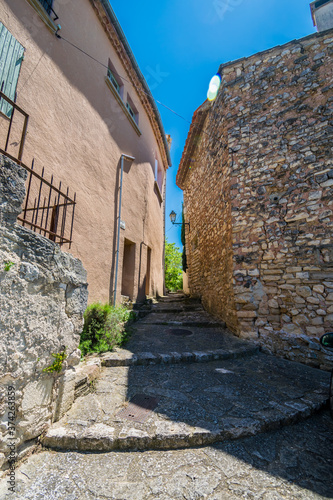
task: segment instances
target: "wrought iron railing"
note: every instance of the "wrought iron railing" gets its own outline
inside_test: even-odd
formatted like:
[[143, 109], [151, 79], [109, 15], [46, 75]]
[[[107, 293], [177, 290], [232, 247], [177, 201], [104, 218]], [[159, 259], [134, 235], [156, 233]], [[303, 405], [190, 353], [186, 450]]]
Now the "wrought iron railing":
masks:
[[[29, 119], [29, 115], [16, 104], [16, 95], [14, 101], [7, 97], [1, 90], [0, 93], [0, 103], [3, 98], [7, 102], [12, 106], [12, 110], [9, 122], [8, 121], [8, 126], [4, 149], [0, 148], [0, 152], [8, 156], [18, 163], [21, 163], [27, 130], [28, 123]], [[14, 119], [15, 111], [19, 112], [24, 118], [20, 141], [19, 142], [20, 148], [19, 146], [19, 151], [17, 157], [10, 155], [8, 151], [10, 138]], [[2, 86], [3, 89], [3, 83]]]
[[34, 231], [46, 236], [53, 241], [61, 245], [67, 243], [71, 248], [73, 229], [75, 208], [76, 202], [76, 194], [75, 192], [72, 199], [69, 195], [69, 187], [67, 187], [66, 193], [62, 191], [62, 184], [60, 181], [58, 189], [53, 183], [53, 175], [50, 182], [44, 178], [44, 166], [40, 175], [34, 169], [34, 159], [30, 168], [20, 163], [29, 173], [27, 184], [27, 189], [23, 212], [17, 219], [23, 226], [27, 226]]
[[[4, 148], [0, 147], [0, 152], [20, 165], [29, 172], [27, 183], [26, 197], [24, 203], [24, 208], [18, 219], [21, 224], [47, 237], [60, 245], [67, 244], [71, 247], [73, 230], [75, 208], [76, 202], [76, 193], [74, 193], [73, 198], [69, 196], [69, 187], [67, 187], [66, 193], [62, 191], [62, 183], [60, 182], [58, 188], [53, 182], [53, 175], [50, 182], [44, 177], [44, 166], [40, 175], [34, 169], [34, 159], [30, 168], [22, 162], [22, 158], [28, 123], [29, 115], [23, 110], [13, 101], [0, 90], [0, 98], [8, 102], [13, 107], [11, 117], [8, 124], [8, 131], [3, 136], [5, 143]], [[17, 154], [15, 149], [10, 154], [8, 150], [10, 144], [10, 140], [15, 111], [20, 112], [24, 119], [20, 140], [19, 142], [15, 140], [13, 142], [19, 145], [19, 150]], [[17, 139], [17, 123], [15, 123], [15, 139]], [[4, 122], [9, 119], [2, 117]]]

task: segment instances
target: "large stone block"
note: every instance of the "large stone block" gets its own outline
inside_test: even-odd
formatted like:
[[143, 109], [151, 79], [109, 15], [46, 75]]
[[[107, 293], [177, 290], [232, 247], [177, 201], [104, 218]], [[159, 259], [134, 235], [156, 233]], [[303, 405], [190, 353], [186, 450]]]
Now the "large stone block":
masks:
[[[24, 198], [26, 173], [22, 168], [0, 155], [0, 312], [0, 397], [0, 440], [3, 444], [2, 452], [7, 453], [6, 442], [7, 436], [8, 414], [6, 406], [6, 387], [13, 386], [15, 390], [17, 448], [19, 452], [26, 442], [32, 440], [45, 431], [57, 415], [61, 415], [70, 408], [74, 398], [75, 377], [73, 368], [79, 361], [78, 344], [83, 323], [82, 319], [87, 301], [86, 273], [80, 261], [69, 254], [64, 253], [54, 242], [15, 223]], [[69, 359], [63, 364], [61, 376], [57, 372], [49, 373], [42, 371], [52, 365], [55, 359], [52, 354], [61, 353], [65, 348]], [[8, 270], [3, 264], [7, 262], [11, 264]]]

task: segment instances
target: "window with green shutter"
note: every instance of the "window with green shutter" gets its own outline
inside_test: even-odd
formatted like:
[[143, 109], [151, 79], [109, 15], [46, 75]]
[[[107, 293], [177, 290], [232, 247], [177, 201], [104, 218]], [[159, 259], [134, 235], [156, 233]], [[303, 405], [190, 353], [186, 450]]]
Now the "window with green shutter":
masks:
[[[22, 45], [14, 38], [4, 25], [0, 21], [0, 88], [6, 96], [13, 100], [14, 100], [21, 64], [23, 59], [24, 49]], [[12, 107], [3, 98], [0, 103], [0, 112], [4, 113], [6, 116], [10, 117], [12, 112]]]

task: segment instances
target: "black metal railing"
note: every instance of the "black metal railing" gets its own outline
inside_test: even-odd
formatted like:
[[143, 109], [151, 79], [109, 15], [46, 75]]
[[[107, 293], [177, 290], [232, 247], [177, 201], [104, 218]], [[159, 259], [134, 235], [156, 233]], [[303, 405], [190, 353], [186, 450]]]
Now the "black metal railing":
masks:
[[[0, 94], [0, 104], [2, 99], [4, 100], [12, 106], [12, 110], [10, 118], [8, 125], [7, 134], [5, 142], [4, 149], [0, 148], [0, 152], [8, 156], [16, 162], [21, 163], [27, 130], [29, 118], [29, 115], [16, 104], [16, 94], [14, 101], [9, 98], [2, 92], [3, 88], [3, 82], [2, 84]], [[19, 149], [17, 157], [10, 155], [8, 151], [9, 146], [9, 142], [12, 130], [14, 119], [15, 111], [19, 112], [24, 118], [22, 130], [20, 139], [19, 144]]]
[[69, 187], [67, 187], [66, 193], [62, 191], [62, 184], [60, 181], [58, 189], [53, 183], [53, 175], [50, 182], [44, 178], [44, 166], [40, 175], [34, 169], [34, 159], [30, 168], [21, 163], [21, 166], [28, 170], [29, 174], [27, 182], [27, 189], [23, 212], [17, 219], [23, 226], [27, 226], [34, 231], [39, 233], [47, 237], [60, 245], [67, 244], [71, 247], [73, 230], [75, 208], [76, 202], [76, 192], [72, 199], [69, 195]]
[[[50, 182], [44, 177], [44, 166], [40, 175], [34, 169], [34, 159], [30, 168], [22, 162], [22, 158], [28, 123], [29, 115], [16, 104], [16, 102], [10, 99], [0, 90], [0, 103], [2, 98], [12, 106], [12, 111], [8, 126], [7, 133], [1, 136], [6, 144], [0, 144], [0, 153], [1, 153], [20, 165], [29, 172], [27, 183], [26, 195], [24, 203], [24, 208], [17, 220], [24, 226], [28, 227], [34, 231], [42, 234], [60, 245], [67, 244], [71, 247], [73, 230], [75, 208], [76, 202], [76, 194], [75, 192], [72, 199], [69, 195], [69, 187], [67, 187], [66, 193], [62, 191], [62, 183], [60, 182], [58, 188], [53, 182], [53, 175]], [[15, 130], [13, 143], [19, 147], [18, 154], [16, 149], [10, 153], [8, 152], [14, 117], [16, 111], [24, 115], [23, 128], [20, 134], [18, 130], [18, 123], [15, 122]], [[2, 121], [6, 122], [8, 118], [3, 117]], [[18, 138], [17, 133], [21, 138], [17, 141]]]

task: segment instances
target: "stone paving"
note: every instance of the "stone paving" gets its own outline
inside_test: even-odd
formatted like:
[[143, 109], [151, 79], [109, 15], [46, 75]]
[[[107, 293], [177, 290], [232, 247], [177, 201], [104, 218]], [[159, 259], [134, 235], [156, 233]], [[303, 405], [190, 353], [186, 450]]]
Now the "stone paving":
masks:
[[[209, 327], [216, 322], [196, 305], [196, 311], [182, 312], [183, 322], [177, 322], [177, 329], [189, 323], [192, 335], [184, 337], [170, 334], [175, 314], [175, 305], [191, 306], [188, 299], [162, 302], [154, 308], [162, 311], [151, 314], [136, 324], [133, 335], [125, 350], [119, 349], [114, 353], [104, 355], [101, 362], [105, 365], [96, 384], [94, 393], [78, 398], [69, 412], [49, 429], [43, 440], [44, 445], [52, 448], [91, 451], [174, 449], [204, 445], [247, 436], [293, 423], [312, 414], [327, 404], [329, 373], [258, 352], [257, 346], [235, 337], [221, 324], [219, 329]], [[157, 407], [150, 413], [145, 421], [138, 422], [133, 418], [125, 418], [118, 413], [127, 407], [132, 398], [140, 394], [157, 399]], [[155, 317], [162, 317], [166, 325], [154, 324]], [[165, 304], [170, 305], [167, 313]]]
[[[32, 499], [92, 499], [145, 500], [208, 499], [217, 500], [246, 498], [267, 500], [333, 498], [333, 422], [324, 408], [328, 398], [329, 373], [261, 353], [256, 345], [234, 337], [223, 325], [210, 327], [216, 321], [199, 312], [201, 305], [176, 296], [156, 304], [154, 313], [135, 324], [133, 334], [125, 349], [101, 356], [103, 367], [93, 393], [78, 398], [71, 410], [49, 429], [42, 443], [59, 451], [43, 451], [32, 456], [16, 471], [17, 497], [8, 495], [5, 477], [0, 484], [0, 500], [7, 498]], [[156, 408], [141, 422], [126, 419], [116, 414], [127, 407], [129, 400], [138, 393], [158, 399]], [[191, 336], [171, 335], [170, 328], [183, 329], [188, 322]], [[189, 309], [185, 320], [172, 325], [173, 318], [181, 308], [184, 314]], [[153, 314], [163, 319], [161, 324], [155, 324]], [[320, 415], [310, 416], [321, 410]]]
[[212, 446], [181, 450], [132, 452], [89, 453], [44, 451], [30, 457], [16, 472], [16, 496], [8, 494], [5, 478], [0, 484], [0, 499], [39, 500], [186, 500], [237, 500], [241, 499], [264, 500], [308, 500], [333, 498], [333, 421], [326, 411], [305, 421], [279, 430]]

